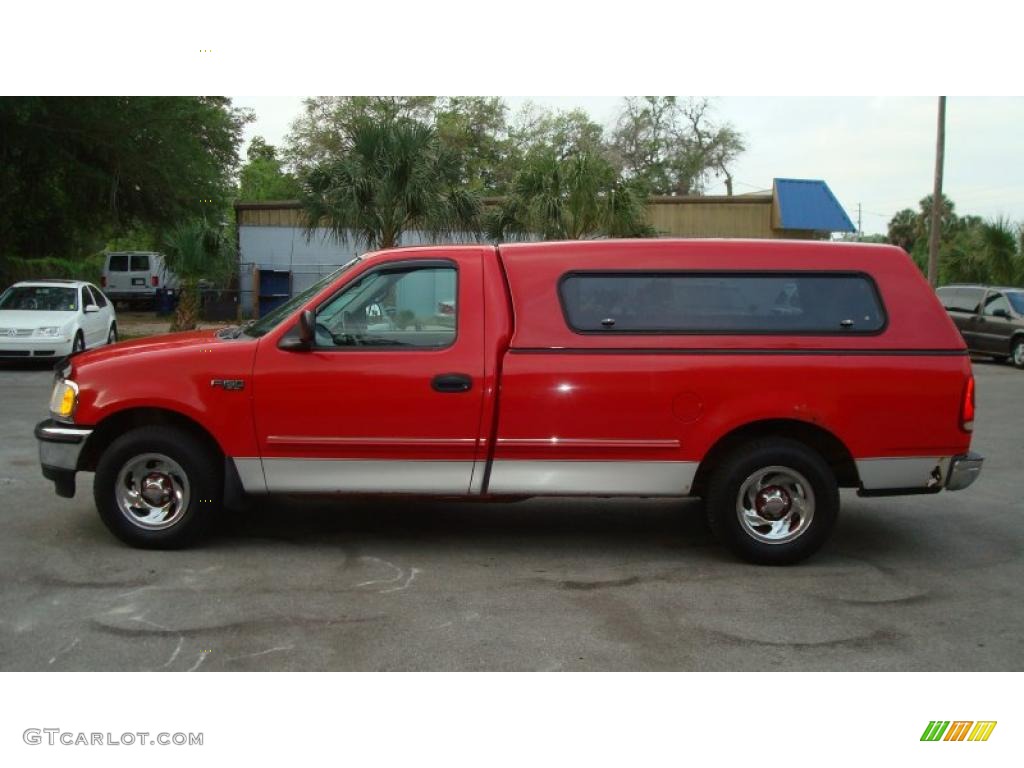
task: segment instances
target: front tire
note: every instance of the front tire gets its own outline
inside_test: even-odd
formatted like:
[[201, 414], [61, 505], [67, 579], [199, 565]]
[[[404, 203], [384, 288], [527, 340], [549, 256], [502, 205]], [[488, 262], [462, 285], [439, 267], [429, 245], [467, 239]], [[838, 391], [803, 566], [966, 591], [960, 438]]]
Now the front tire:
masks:
[[70, 355], [73, 356], [85, 351], [85, 346], [84, 337], [81, 331], [80, 331], [75, 334]]
[[107, 345], [111, 345], [117, 343], [117, 331], [116, 324], [112, 324], [108, 332]]
[[835, 524], [839, 507], [838, 485], [832, 470], [819, 454], [800, 442], [784, 438], [770, 438], [755, 441], [732, 452], [713, 473], [708, 485], [707, 508], [709, 523], [717, 538], [739, 556], [749, 562], [765, 565], [784, 565], [799, 562], [816, 552], [824, 543]]
[[222, 461], [206, 444], [185, 430], [168, 426], [148, 426], [134, 429], [117, 438], [103, 453], [97, 465], [94, 483], [94, 498], [99, 515], [109, 530], [122, 541], [132, 546], [151, 549], [175, 549], [191, 545], [205, 533], [221, 509], [223, 488]]

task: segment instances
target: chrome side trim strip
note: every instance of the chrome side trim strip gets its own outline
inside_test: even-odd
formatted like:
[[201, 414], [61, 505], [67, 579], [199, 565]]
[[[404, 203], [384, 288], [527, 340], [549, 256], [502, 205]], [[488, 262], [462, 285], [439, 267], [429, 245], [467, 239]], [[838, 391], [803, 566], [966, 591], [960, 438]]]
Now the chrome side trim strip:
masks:
[[286, 436], [272, 435], [267, 437], [266, 444], [293, 448], [314, 447], [393, 448], [454, 448], [473, 449], [478, 441], [474, 438], [449, 438], [377, 437], [333, 437], [311, 436]]
[[548, 437], [550, 438], [497, 438], [497, 447], [558, 448], [591, 449], [635, 449], [639, 450], [654, 449], [678, 449], [681, 442], [677, 439], [605, 439], [601, 438], [589, 439]]
[[947, 474], [951, 457], [883, 457], [854, 460], [864, 490], [928, 488], [941, 486]]
[[268, 490], [262, 462], [259, 458], [232, 458], [245, 493], [253, 494], [266, 494]]
[[316, 458], [266, 458], [262, 463], [268, 492], [320, 493], [348, 492], [361, 493], [401, 493], [453, 495], [466, 495], [469, 491], [474, 461], [328, 459]]
[[578, 495], [649, 496], [683, 496], [688, 494], [698, 467], [698, 462], [654, 461], [566, 461], [494, 460], [486, 492], [497, 494]]

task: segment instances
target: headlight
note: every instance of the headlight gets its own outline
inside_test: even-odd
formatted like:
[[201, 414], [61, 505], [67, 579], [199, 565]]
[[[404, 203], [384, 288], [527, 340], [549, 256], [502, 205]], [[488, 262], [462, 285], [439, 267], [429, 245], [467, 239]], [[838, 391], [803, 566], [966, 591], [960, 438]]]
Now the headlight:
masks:
[[36, 329], [35, 333], [37, 336], [48, 337], [59, 337], [61, 334], [61, 327], [53, 326], [55, 327], [41, 327]]
[[55, 383], [50, 402], [50, 411], [54, 418], [68, 422], [72, 421], [77, 403], [79, 388], [75, 382], [65, 379], [59, 379]]

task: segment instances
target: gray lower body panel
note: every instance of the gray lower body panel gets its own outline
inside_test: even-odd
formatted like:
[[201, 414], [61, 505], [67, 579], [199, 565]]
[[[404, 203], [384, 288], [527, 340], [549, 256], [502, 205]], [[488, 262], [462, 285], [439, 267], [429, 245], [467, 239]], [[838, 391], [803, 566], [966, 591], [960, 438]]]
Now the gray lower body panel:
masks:
[[891, 489], [932, 488], [940, 489], [947, 475], [951, 457], [902, 457], [859, 459], [855, 461], [862, 488], [867, 491], [875, 491]]
[[[265, 482], [263, 492], [280, 493], [396, 493], [454, 495], [467, 495], [469, 491], [474, 461], [433, 461], [291, 458], [272, 458], [262, 460], [262, 471]], [[259, 478], [254, 468], [248, 467], [243, 471], [239, 466], [239, 475], [247, 492], [251, 483], [259, 488]]]
[[495, 460], [493, 464], [487, 490], [493, 494], [566, 495], [678, 496], [684, 496], [689, 493], [698, 464], [694, 462], [656, 461], [577, 461]]
[[[235, 458], [234, 462], [246, 493], [402, 493], [448, 495], [478, 495], [483, 492], [484, 462], [453, 461], [294, 459]], [[486, 493], [504, 495], [595, 495], [650, 496], [684, 496], [689, 493], [698, 464], [693, 462], [649, 461], [556, 461], [501, 460], [493, 462]]]
[[[700, 462], [665, 461], [495, 460], [485, 484], [486, 462], [463, 461], [336, 459], [306, 458], [234, 458], [243, 489], [248, 493], [399, 493], [445, 495], [531, 495], [684, 496], [689, 494]], [[951, 466], [960, 470], [950, 488], [966, 487], [980, 471], [980, 458], [969, 461], [959, 456], [960, 464], [954, 466], [953, 456], [872, 458], [855, 460], [863, 492], [912, 491], [938, 491], [949, 482]]]

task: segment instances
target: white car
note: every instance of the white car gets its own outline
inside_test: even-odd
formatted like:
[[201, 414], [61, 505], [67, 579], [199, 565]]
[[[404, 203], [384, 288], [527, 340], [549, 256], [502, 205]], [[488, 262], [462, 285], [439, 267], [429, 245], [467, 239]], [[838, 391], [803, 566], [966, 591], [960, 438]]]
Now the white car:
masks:
[[0, 358], [60, 358], [102, 345], [113, 343], [117, 340], [117, 324], [113, 305], [99, 289], [87, 282], [67, 280], [40, 280], [15, 283], [0, 295]]

